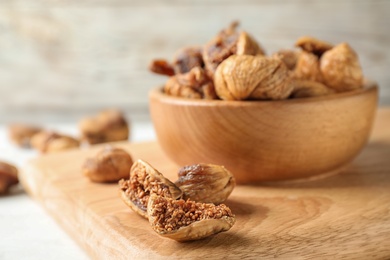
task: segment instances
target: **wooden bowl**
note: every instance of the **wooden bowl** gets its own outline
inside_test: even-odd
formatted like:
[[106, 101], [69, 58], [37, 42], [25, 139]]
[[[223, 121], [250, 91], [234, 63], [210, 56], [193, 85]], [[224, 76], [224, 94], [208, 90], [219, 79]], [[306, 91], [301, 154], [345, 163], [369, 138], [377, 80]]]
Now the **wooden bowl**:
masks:
[[161, 88], [154, 89], [149, 93], [151, 115], [159, 143], [166, 154], [175, 162], [181, 166], [203, 162], [223, 165], [232, 172], [238, 183], [249, 183], [267, 181], [288, 180], [308, 177], [333, 172], [351, 161], [361, 150], [367, 142], [373, 122], [377, 105], [378, 89], [375, 83], [367, 83], [363, 89], [321, 97], [275, 101], [245, 101], [197, 100], [169, 96], [163, 93]]

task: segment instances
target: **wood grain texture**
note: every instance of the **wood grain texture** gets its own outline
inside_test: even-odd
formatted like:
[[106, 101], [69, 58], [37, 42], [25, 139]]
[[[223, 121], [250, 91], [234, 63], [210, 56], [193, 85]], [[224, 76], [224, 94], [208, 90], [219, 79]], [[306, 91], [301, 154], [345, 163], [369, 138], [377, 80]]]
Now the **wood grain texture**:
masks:
[[[387, 259], [390, 255], [390, 109], [379, 111], [371, 140], [360, 155], [341, 174], [323, 179], [304, 182], [274, 183], [255, 185], [237, 186], [226, 203], [236, 215], [237, 221], [231, 230], [203, 240], [189, 243], [180, 243], [160, 237], [150, 228], [147, 221], [130, 210], [119, 198], [117, 185], [113, 184], [108, 185], [91, 183], [81, 175], [80, 168], [85, 158], [96, 153], [98, 146], [87, 150], [77, 150], [44, 156], [31, 161], [23, 170], [21, 180], [28, 191], [64, 228], [93, 258], [108, 259], [149, 259], [220, 258], [225, 257], [236, 258], [327, 259]], [[173, 181], [176, 177], [177, 166], [168, 160], [156, 143], [140, 143], [136, 144], [118, 143], [117, 145], [126, 149], [136, 158], [141, 158], [148, 161]]]
[[34, 121], [76, 121], [85, 114], [95, 113], [99, 109], [110, 107], [119, 107], [135, 118], [148, 118], [147, 94], [149, 90], [164, 83], [166, 78], [152, 75], [147, 69], [149, 62], [155, 58], [172, 58], [174, 52], [183, 46], [203, 44], [234, 19], [241, 20], [242, 28], [250, 32], [270, 54], [281, 48], [292, 47], [295, 40], [302, 35], [311, 35], [334, 43], [349, 42], [359, 55], [366, 76], [378, 82], [381, 89], [381, 104], [390, 104], [390, 74], [386, 72], [390, 66], [390, 36], [387, 26], [390, 22], [390, 2], [382, 0], [363, 1], [359, 0], [324, 1], [318, 0], [311, 1], [297, 0], [290, 1], [252, 0], [177, 1], [173, 0], [158, 1], [122, 0], [15, 0], [0, 2], [0, 122], [4, 123], [11, 120]]
[[374, 120], [378, 97], [377, 88], [374, 84], [368, 84], [365, 88], [349, 92], [315, 98], [282, 100], [276, 101], [215, 101], [187, 99], [169, 96], [165, 94], [158, 88], [150, 92], [150, 112], [158, 140], [164, 152], [175, 162], [180, 165], [184, 165], [204, 162], [223, 165], [233, 173], [237, 182], [242, 184], [256, 182], [295, 179], [330, 173], [339, 170], [359, 153], [368, 140], [371, 128]]

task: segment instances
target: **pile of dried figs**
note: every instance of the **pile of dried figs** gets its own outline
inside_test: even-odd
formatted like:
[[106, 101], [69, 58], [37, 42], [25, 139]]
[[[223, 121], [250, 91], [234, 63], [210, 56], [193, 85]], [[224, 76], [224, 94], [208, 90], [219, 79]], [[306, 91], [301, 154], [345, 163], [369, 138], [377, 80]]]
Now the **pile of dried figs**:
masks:
[[202, 99], [245, 100], [278, 100], [290, 98], [303, 98], [320, 96], [362, 88], [363, 84], [363, 75], [357, 54], [347, 43], [334, 45], [312, 37], [300, 37], [294, 45], [300, 49], [290, 49], [282, 50], [267, 56], [260, 44], [248, 33], [237, 29], [238, 23], [234, 22], [227, 28], [223, 30], [203, 46], [182, 48], [176, 53], [171, 63], [165, 60], [153, 60], [150, 66], [150, 70], [156, 73], [170, 76], [164, 86], [164, 92], [169, 95], [187, 98]]
[[185, 241], [201, 239], [230, 229], [235, 224], [235, 217], [232, 213], [229, 207], [221, 203], [225, 201], [232, 191], [235, 185], [235, 181], [233, 175], [222, 166], [207, 164], [199, 164], [183, 167], [179, 172], [179, 179], [174, 183], [169, 180], [161, 173], [146, 162], [138, 159], [131, 167], [129, 179], [122, 179], [119, 183], [122, 200], [133, 210], [143, 217], [148, 219], [153, 230], [161, 236], [170, 238], [179, 241]]

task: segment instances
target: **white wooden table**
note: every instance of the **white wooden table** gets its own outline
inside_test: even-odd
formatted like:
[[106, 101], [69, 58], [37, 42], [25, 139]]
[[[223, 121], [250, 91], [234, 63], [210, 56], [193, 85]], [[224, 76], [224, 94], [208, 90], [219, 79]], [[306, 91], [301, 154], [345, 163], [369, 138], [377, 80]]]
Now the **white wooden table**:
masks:
[[[89, 259], [86, 254], [55, 222], [43, 209], [24, 192], [22, 187], [18, 186], [13, 189], [9, 195], [0, 197], [0, 260], [17, 259]], [[21, 167], [29, 159], [38, 155], [32, 150], [20, 149], [9, 142], [7, 135], [7, 130], [5, 126], [0, 125], [0, 160], [7, 161]], [[151, 122], [133, 122], [131, 140], [135, 142], [142, 141], [155, 140], [155, 135]], [[47, 125], [46, 127], [70, 134], [77, 134], [76, 125], [66, 124]]]

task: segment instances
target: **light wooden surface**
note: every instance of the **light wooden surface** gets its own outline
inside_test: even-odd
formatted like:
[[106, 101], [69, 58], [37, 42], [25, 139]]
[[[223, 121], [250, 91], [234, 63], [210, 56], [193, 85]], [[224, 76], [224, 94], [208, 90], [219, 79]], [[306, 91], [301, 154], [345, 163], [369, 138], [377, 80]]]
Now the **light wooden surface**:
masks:
[[232, 172], [236, 179], [237, 183], [243, 184], [247, 183], [294, 179], [316, 176], [320, 174], [328, 174], [339, 170], [356, 157], [368, 140], [374, 119], [377, 106], [378, 92], [375, 84], [367, 84], [365, 88], [353, 91], [315, 98], [285, 100], [275, 101], [210, 101], [179, 98], [166, 95], [157, 88], [150, 93], [150, 110], [151, 116], [161, 148], [173, 161], [180, 165], [184, 165], [203, 162], [223, 165]]
[[243, 28], [252, 34], [270, 54], [281, 48], [292, 47], [295, 40], [302, 35], [311, 35], [334, 43], [349, 42], [359, 55], [366, 76], [378, 82], [381, 89], [381, 104], [390, 104], [390, 47], [389, 27], [390, 21], [390, 0], [349, 0], [331, 1], [315, 0], [311, 1], [295, 0], [288, 1], [254, 0], [233, 1], [229, 0], [198, 1], [194, 0], [153, 0], [149, 1], [133, 0], [2, 0], [0, 7], [0, 123], [17, 120], [37, 122], [41, 121], [74, 122], [86, 114], [93, 114], [105, 107], [120, 107], [132, 118], [148, 118], [147, 94], [149, 90], [164, 83], [166, 78], [152, 75], [147, 69], [149, 62], [155, 58], [171, 58], [176, 49], [190, 45], [203, 44], [233, 20], [240, 20]]
[[[390, 255], [390, 109], [379, 111], [371, 140], [356, 160], [340, 174], [324, 179], [307, 182], [277, 184], [237, 186], [226, 203], [236, 215], [237, 219], [235, 226], [229, 231], [204, 240], [188, 243], [180, 243], [160, 237], [151, 230], [146, 220], [132, 212], [119, 198], [117, 185], [92, 184], [81, 175], [80, 167], [85, 158], [96, 153], [98, 147], [88, 150], [78, 150], [44, 156], [31, 161], [24, 169], [21, 178], [27, 190], [92, 257], [104, 259], [128, 259], [143, 258], [147, 259], [220, 258], [228, 256], [232, 258], [253, 258], [314, 259], [322, 258], [331, 259], [387, 259]], [[157, 144], [152, 142], [135, 144], [121, 143], [117, 145], [125, 148], [136, 158], [145, 159], [172, 179], [175, 179], [177, 167], [163, 154]]]

